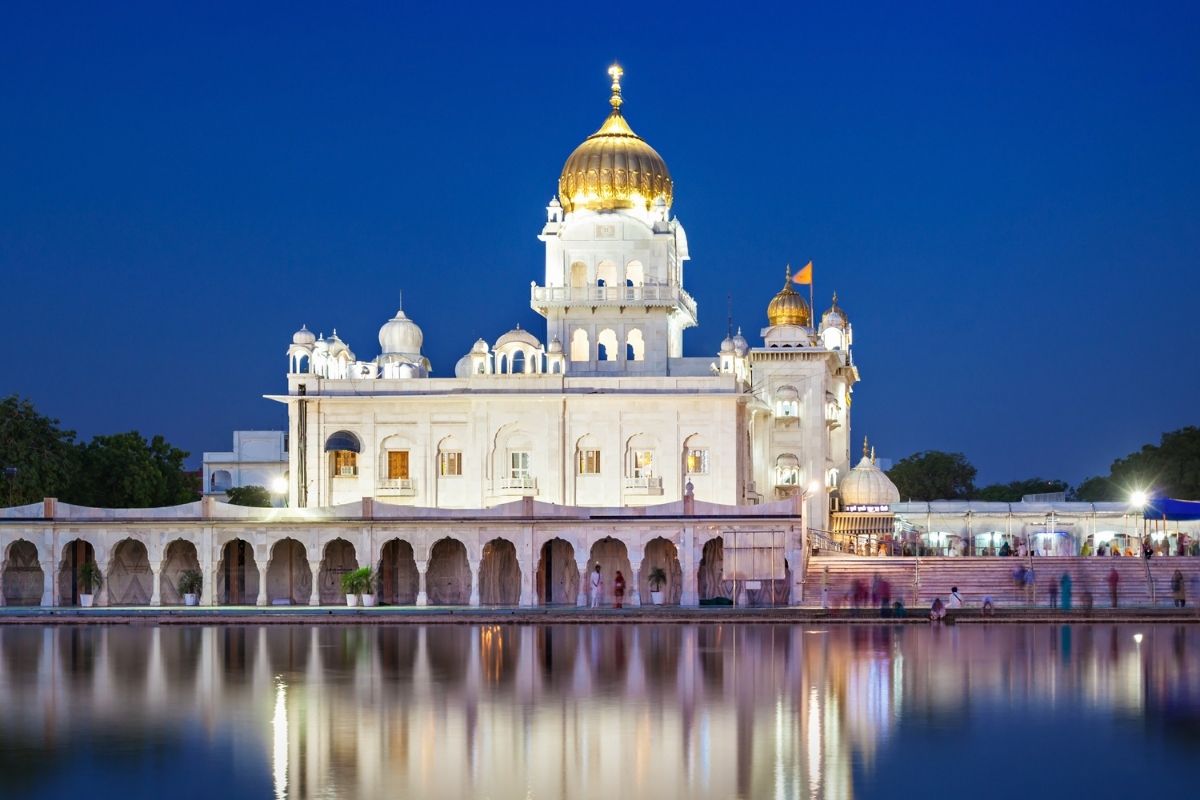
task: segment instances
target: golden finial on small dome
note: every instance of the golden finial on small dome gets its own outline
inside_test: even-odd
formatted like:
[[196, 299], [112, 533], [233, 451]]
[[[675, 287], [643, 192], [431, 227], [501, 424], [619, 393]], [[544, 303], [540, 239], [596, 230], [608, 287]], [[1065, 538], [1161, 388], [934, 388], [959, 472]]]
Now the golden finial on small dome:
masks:
[[623, 70], [618, 63], [614, 63], [608, 70], [608, 74], [612, 77], [612, 86], [611, 84], [612, 95], [610, 99], [610, 105], [618, 112], [622, 103], [620, 80], [623, 74]]

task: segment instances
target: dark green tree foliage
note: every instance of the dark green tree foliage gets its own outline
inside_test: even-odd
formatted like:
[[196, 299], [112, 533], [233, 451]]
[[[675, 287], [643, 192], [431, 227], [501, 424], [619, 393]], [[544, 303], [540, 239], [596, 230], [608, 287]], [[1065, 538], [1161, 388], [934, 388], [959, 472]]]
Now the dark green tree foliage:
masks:
[[1117, 499], [1126, 499], [1135, 490], [1152, 490], [1155, 494], [1182, 499], [1200, 499], [1200, 427], [1190, 426], [1163, 434], [1159, 445], [1146, 445], [1139, 451], [1112, 463], [1109, 481]]
[[992, 484], [977, 490], [971, 499], [986, 501], [1019, 502], [1025, 495], [1064, 492], [1068, 491], [1068, 485], [1065, 481], [1044, 479], [1039, 477], [1010, 482], [1005, 484]]
[[1084, 480], [1070, 492], [1069, 499], [1077, 501], [1098, 502], [1128, 500], [1128, 492], [1125, 498], [1120, 498], [1118, 490], [1108, 477], [1096, 476]]
[[195, 478], [184, 470], [183, 462], [188, 453], [172, 446], [159, 434], [148, 441], [137, 431], [125, 433], [95, 437], [79, 450], [78, 480], [64, 499], [77, 504], [100, 507], [125, 508], [140, 508], [176, 505], [196, 500], [198, 493]]
[[265, 487], [256, 485], [250, 485], [242, 487], [232, 487], [227, 492], [230, 504], [243, 506], [262, 507], [272, 507], [271, 495]]
[[[75, 432], [60, 429], [59, 420], [40, 415], [31, 403], [14, 395], [0, 399], [0, 505], [20, 505], [41, 501], [44, 497], [60, 497], [73, 482], [76, 472], [76, 448], [74, 444]], [[17, 469], [12, 476], [2, 471], [9, 467]]]
[[961, 453], [949, 453], [931, 450], [916, 453], [898, 461], [887, 473], [889, 477], [898, 488], [901, 499], [916, 501], [966, 499], [973, 495], [976, 470]]

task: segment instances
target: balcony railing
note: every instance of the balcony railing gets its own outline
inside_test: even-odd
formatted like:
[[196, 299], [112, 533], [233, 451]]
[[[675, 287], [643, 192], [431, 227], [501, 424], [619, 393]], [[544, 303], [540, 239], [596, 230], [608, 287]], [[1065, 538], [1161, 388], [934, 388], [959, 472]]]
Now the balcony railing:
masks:
[[398, 478], [394, 479], [380, 479], [378, 488], [382, 491], [393, 494], [406, 495], [411, 495], [415, 494], [415, 480], [411, 478]]
[[662, 478], [658, 476], [629, 476], [624, 479], [624, 487], [627, 492], [635, 494], [663, 494], [663, 489]]
[[587, 286], [583, 287], [531, 286], [531, 305], [539, 310], [557, 306], [584, 305], [620, 307], [634, 305], [657, 306], [680, 306], [694, 318], [697, 312], [694, 299], [683, 289], [668, 285], [653, 284], [640, 286]]
[[530, 475], [509, 475], [496, 479], [494, 486], [496, 493], [513, 494], [537, 494], [537, 481], [535, 477]]
[[356, 466], [343, 466], [336, 469], [336, 477], [357, 477], [358, 471]]

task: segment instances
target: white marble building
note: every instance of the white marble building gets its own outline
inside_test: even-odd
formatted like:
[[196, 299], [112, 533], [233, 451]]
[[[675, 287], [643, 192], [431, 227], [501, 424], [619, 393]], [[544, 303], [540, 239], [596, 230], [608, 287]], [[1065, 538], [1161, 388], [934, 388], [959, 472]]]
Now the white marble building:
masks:
[[257, 485], [273, 491], [276, 482], [286, 478], [288, 466], [287, 441], [285, 432], [280, 431], [234, 431], [233, 436], [233, 448], [228, 452], [204, 452], [202, 458], [202, 481], [203, 493], [207, 495], [224, 495], [230, 488]]
[[525, 497], [567, 506], [630, 507], [681, 501], [690, 483], [698, 501], [746, 506], [806, 493], [805, 516], [828, 528], [830, 497], [849, 464], [849, 400], [859, 375], [851, 357], [852, 327], [836, 303], [816, 322], [809, 304], [785, 274], [784, 288], [769, 302], [759, 344], [730, 331], [713, 357], [684, 357], [683, 335], [698, 323], [698, 305], [685, 289], [685, 266], [691, 256], [683, 226], [671, 213], [675, 188], [664, 160], [624, 119], [620, 67], [614, 67], [608, 118], [567, 159], [538, 238], [545, 244], [545, 267], [530, 288], [530, 304], [547, 322], [543, 335], [516, 328], [490, 342], [477, 340], [445, 378], [422, 354], [423, 332], [403, 309], [379, 329], [380, 355], [363, 361], [335, 334], [327, 339], [301, 327], [288, 349], [287, 393], [270, 396], [289, 408], [289, 505], [300, 508], [329, 506], [370, 498], [392, 504], [448, 509], [489, 507]]

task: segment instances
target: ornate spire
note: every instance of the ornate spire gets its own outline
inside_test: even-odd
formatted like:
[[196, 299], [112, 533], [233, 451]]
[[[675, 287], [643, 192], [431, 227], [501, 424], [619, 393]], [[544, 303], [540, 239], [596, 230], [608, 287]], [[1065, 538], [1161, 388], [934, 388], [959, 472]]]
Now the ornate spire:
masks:
[[876, 457], [875, 448], [873, 445], [870, 450], [870, 459], [872, 464], [876, 464]]
[[612, 86], [611, 84], [612, 95], [610, 99], [610, 104], [613, 108], [615, 112], [619, 113], [623, 100], [621, 94], [620, 80], [623, 74], [623, 69], [616, 62], [608, 69], [608, 73], [612, 78]]
[[791, 272], [790, 263], [787, 263], [785, 270], [785, 286], [790, 287], [791, 283]]
[[869, 447], [868, 440], [867, 436], [864, 436], [863, 447], [863, 457], [866, 458], [869, 456]]

